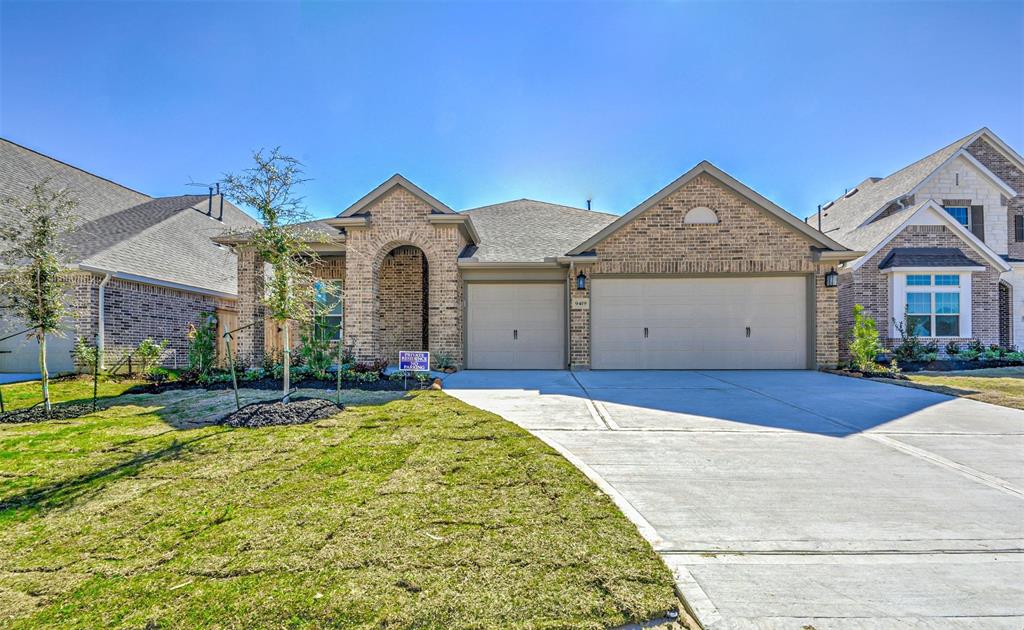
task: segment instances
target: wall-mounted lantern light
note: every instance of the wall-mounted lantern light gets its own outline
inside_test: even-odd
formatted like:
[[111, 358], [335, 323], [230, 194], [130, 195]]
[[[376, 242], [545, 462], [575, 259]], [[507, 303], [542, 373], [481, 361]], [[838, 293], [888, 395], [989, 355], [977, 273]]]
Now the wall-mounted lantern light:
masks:
[[576, 288], [579, 290], [586, 290], [586, 276], [582, 270], [576, 277]]
[[837, 272], [834, 267], [825, 274], [825, 287], [836, 287], [838, 284], [838, 280], [839, 276]]

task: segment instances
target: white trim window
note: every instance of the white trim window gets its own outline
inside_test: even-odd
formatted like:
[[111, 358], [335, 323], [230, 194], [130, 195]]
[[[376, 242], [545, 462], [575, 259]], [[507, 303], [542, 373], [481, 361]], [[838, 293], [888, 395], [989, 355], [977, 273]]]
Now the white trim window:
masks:
[[343, 339], [344, 311], [343, 280], [317, 280], [314, 284], [315, 295], [317, 304], [315, 327], [317, 336], [329, 335], [333, 339]]
[[[971, 336], [971, 274], [953, 270], [913, 271], [894, 273], [892, 279], [892, 317], [898, 322], [905, 323], [908, 332], [923, 338], [965, 338]], [[893, 324], [892, 336], [897, 336], [898, 332]]]
[[963, 206], [947, 206], [943, 209], [948, 213], [957, 221], [967, 229], [971, 229], [970, 220], [971, 213], [969, 207]]

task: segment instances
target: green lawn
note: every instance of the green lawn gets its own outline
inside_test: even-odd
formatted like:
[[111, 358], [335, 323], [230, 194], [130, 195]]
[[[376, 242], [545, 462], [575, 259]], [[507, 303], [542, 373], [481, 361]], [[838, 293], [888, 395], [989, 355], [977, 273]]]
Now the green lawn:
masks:
[[678, 606], [670, 572], [613, 503], [562, 457], [518, 427], [438, 392], [427, 391], [394, 401], [395, 393], [346, 394], [349, 403], [364, 403], [327, 420], [308, 425], [254, 429], [201, 425], [231, 407], [230, 392], [183, 391], [123, 397], [117, 405], [74, 421], [0, 426], [0, 626], [13, 628], [72, 627], [190, 628], [321, 627], [406, 628], [606, 627], [655, 617]]
[[[51, 403], [73, 401], [92, 401], [93, 383], [91, 378], [82, 376], [69, 376], [51, 380], [50, 385]], [[6, 410], [9, 411], [31, 406], [42, 401], [42, 393], [39, 381], [12, 384], [0, 385]], [[138, 380], [113, 380], [101, 377], [97, 385], [97, 396], [102, 397], [118, 396], [131, 387], [143, 382]]]
[[1024, 409], [1024, 366], [963, 371], [906, 373], [911, 383], [915, 386], [951, 395], [958, 396], [1018, 409]]

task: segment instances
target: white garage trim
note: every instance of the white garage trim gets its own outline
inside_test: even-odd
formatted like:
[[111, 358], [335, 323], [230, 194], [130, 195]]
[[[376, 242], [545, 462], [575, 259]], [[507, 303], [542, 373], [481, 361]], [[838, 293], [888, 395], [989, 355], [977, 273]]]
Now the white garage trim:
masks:
[[[667, 275], [595, 274], [591, 285], [590, 347], [591, 367], [595, 369], [806, 369], [815, 367], [815, 283], [813, 274], [795, 273], [783, 274], [760, 274]], [[777, 291], [786, 298], [772, 301], [772, 291]], [[757, 310], [761, 303], [769, 305], [770, 310]], [[803, 306], [793, 300], [803, 300]]]
[[[568, 358], [568, 317], [566, 281], [499, 280], [495, 281], [464, 281], [464, 353], [467, 369], [566, 369]], [[486, 314], [488, 299], [492, 305], [491, 312]], [[481, 349], [482, 344], [487, 344], [487, 349]]]

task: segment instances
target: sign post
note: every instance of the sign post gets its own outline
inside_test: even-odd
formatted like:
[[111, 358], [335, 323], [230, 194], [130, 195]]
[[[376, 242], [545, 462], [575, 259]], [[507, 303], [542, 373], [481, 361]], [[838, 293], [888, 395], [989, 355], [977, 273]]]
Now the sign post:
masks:
[[407, 376], [409, 372], [429, 372], [430, 368], [430, 353], [425, 351], [399, 351], [399, 368], [405, 376], [405, 381], [404, 386], [407, 390]]

